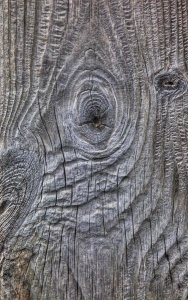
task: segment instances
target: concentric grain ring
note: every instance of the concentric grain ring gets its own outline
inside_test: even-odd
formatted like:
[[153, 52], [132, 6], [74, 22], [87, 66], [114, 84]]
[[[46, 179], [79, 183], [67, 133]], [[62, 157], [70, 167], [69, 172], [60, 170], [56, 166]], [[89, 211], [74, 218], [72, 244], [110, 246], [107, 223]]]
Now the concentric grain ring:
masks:
[[[89, 70], [80, 66], [76, 69], [74, 71], [67, 82], [66, 88], [63, 93], [59, 93], [58, 98], [58, 111], [62, 110], [61, 102], [63, 104], [62, 119], [65, 132], [64, 136], [66, 145], [72, 145], [80, 151], [86, 156], [108, 156], [118, 148], [123, 141], [122, 137], [128, 123], [128, 118], [129, 100], [124, 98], [125, 92], [124, 87], [121, 82], [116, 79], [111, 72], [102, 69], [102, 65], [98, 66], [93, 67], [89, 66]], [[59, 112], [59, 118], [61, 118], [61, 114]], [[65, 100], [68, 103], [65, 105]], [[60, 124], [62, 120], [59, 120]]]
[[32, 203], [32, 200], [35, 198], [39, 183], [40, 167], [39, 161], [37, 155], [31, 151], [16, 149], [10, 149], [1, 156], [0, 165], [0, 242], [2, 242], [11, 231], [11, 235], [13, 234], [18, 226], [21, 219], [24, 220], [23, 215], [26, 214]]

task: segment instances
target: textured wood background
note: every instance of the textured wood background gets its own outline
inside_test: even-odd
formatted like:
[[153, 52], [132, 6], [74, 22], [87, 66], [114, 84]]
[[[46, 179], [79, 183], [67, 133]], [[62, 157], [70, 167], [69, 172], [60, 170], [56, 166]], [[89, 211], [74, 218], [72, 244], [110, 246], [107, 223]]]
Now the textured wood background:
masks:
[[0, 0], [0, 216], [0, 300], [7, 300], [178, 300], [188, 299], [188, 107], [188, 0]]

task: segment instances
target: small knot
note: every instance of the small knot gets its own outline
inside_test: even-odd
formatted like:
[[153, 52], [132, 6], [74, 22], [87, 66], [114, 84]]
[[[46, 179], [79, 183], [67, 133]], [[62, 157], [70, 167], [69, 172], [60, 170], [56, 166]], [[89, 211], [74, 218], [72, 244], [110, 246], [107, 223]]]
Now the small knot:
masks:
[[92, 121], [93, 121], [93, 126], [98, 129], [102, 129], [103, 125], [101, 119], [99, 117], [95, 116]]

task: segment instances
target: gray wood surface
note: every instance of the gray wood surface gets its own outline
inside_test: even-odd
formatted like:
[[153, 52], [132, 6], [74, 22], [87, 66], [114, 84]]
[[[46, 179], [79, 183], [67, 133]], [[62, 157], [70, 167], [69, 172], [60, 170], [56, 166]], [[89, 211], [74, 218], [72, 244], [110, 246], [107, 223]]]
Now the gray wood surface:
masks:
[[17, 300], [188, 300], [188, 107], [188, 0], [0, 0], [0, 300]]

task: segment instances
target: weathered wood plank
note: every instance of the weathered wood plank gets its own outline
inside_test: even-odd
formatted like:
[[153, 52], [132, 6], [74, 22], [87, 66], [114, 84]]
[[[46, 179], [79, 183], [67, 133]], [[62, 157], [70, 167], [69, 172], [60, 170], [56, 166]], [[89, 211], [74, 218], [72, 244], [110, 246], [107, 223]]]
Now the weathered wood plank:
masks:
[[188, 210], [187, 206], [188, 126], [188, 4], [185, 0], [1, 0], [0, 5], [0, 212], [0, 299], [32, 300], [134, 300], [179, 300], [188, 299]]

